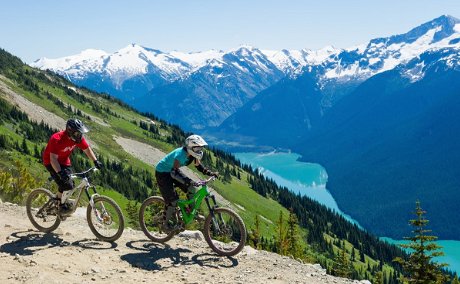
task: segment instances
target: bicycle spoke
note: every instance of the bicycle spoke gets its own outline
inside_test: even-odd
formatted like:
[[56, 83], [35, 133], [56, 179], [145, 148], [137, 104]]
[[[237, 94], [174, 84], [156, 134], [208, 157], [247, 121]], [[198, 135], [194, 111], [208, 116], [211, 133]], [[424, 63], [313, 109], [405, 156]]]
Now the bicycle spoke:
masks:
[[58, 215], [58, 209], [57, 204], [52, 193], [45, 189], [36, 189], [30, 193], [26, 202], [26, 209], [28, 217], [32, 224], [39, 230], [43, 232], [50, 232], [54, 230], [59, 226], [60, 222]]
[[162, 227], [164, 220], [164, 202], [162, 198], [158, 197], [151, 197], [146, 200], [142, 204], [139, 212], [139, 216], [140, 226], [146, 236], [150, 239], [157, 242], [166, 242], [174, 236], [174, 233], [171, 232], [167, 233], [163, 232]]
[[93, 233], [100, 239], [106, 241], [113, 241], [119, 238], [123, 230], [124, 224], [124, 220], [120, 209], [116, 203], [108, 197], [103, 196], [99, 196], [94, 199], [94, 206], [89, 205], [87, 209], [87, 213], [88, 223]]
[[246, 230], [243, 222], [237, 214], [231, 210], [226, 208], [219, 208], [214, 210], [214, 215], [209, 215], [205, 222], [204, 234], [207, 241], [211, 248], [219, 254], [228, 256], [237, 254], [244, 246], [246, 239]]

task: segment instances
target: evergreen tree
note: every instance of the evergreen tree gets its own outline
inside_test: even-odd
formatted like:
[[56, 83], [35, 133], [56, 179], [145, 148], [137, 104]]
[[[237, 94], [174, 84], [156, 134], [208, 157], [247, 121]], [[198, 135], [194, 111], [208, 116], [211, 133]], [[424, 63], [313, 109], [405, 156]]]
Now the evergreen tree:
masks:
[[334, 270], [334, 274], [341, 277], [348, 278], [350, 277], [352, 269], [351, 268], [351, 263], [347, 253], [345, 247], [344, 248], [339, 250], [339, 252], [337, 252], [335, 266], [333, 270]]
[[262, 247], [262, 243], [260, 229], [260, 224], [259, 215], [256, 214], [255, 217], [255, 222], [254, 227], [250, 236], [251, 241], [252, 241], [255, 248], [258, 249], [263, 249]]
[[139, 222], [138, 213], [137, 202], [129, 200], [126, 207], [126, 211], [128, 216], [128, 224], [134, 229], [139, 229]]
[[456, 272], [451, 283], [452, 284], [460, 284], [460, 281], [457, 275], [457, 274]]
[[286, 242], [287, 242], [287, 253], [292, 256], [297, 258], [301, 256], [300, 243], [300, 239], [298, 231], [298, 221], [296, 215], [294, 214], [292, 208], [289, 213], [288, 222]]
[[364, 263], [365, 263], [365, 256], [363, 251], [361, 248], [360, 253], [360, 261]]
[[0, 148], [6, 148], [7, 144], [7, 139], [5, 135], [0, 135]]
[[34, 147], [34, 157], [37, 157], [35, 158], [40, 159], [41, 157], [41, 153], [39, 149], [37, 144], [35, 144]]
[[413, 232], [415, 236], [409, 237], [404, 237], [411, 242], [407, 244], [401, 244], [400, 246], [407, 249], [410, 249], [411, 252], [407, 260], [398, 257], [394, 260], [402, 265], [403, 269], [407, 275], [403, 277], [403, 281], [410, 283], [443, 283], [447, 281], [446, 277], [440, 270], [448, 264], [440, 264], [433, 262], [431, 258], [444, 255], [442, 251], [438, 251], [441, 247], [434, 242], [437, 238], [436, 236], [428, 235], [432, 230], [425, 229], [429, 221], [424, 216], [426, 212], [422, 210], [419, 200], [417, 201], [415, 214], [418, 218], [408, 221], [414, 228]]
[[10, 171], [0, 171], [0, 194], [5, 201], [13, 202], [15, 203], [22, 204], [25, 199], [32, 189], [38, 186], [37, 182], [33, 176], [30, 173], [27, 166], [20, 161], [18, 159], [15, 163], [14, 168]]
[[278, 218], [277, 225], [276, 245], [276, 252], [277, 252], [282, 255], [285, 255], [287, 250], [286, 231], [284, 222], [283, 213], [284, 212], [280, 211], [279, 220]]
[[21, 146], [22, 153], [29, 155], [30, 153], [30, 151], [27, 145], [26, 140], [27, 139], [23, 138]]

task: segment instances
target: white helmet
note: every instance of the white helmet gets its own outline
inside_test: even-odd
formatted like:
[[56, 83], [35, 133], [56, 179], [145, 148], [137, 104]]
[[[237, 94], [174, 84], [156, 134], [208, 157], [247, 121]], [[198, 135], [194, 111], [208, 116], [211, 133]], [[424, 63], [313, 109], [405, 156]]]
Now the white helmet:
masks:
[[203, 156], [203, 147], [207, 145], [208, 145], [204, 139], [201, 136], [197, 135], [192, 135], [188, 137], [187, 137], [185, 141], [185, 146], [187, 150], [188, 154], [189, 154], [200, 161]]

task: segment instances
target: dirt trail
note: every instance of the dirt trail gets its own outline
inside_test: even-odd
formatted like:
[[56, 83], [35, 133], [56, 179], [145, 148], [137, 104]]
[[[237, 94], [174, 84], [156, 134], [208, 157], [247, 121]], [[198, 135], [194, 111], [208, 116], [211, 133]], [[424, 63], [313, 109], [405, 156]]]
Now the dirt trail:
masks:
[[30, 120], [40, 123], [42, 121], [47, 124], [51, 127], [55, 129], [64, 129], [66, 121], [62, 118], [31, 102], [22, 96], [16, 93], [12, 90], [9, 87], [5, 82], [9, 80], [0, 74], [0, 94], [6, 99], [15, 105], [21, 110], [27, 114]]
[[114, 243], [107, 243], [96, 240], [88, 227], [81, 209], [62, 223], [54, 233], [44, 234], [36, 231], [29, 222], [24, 207], [0, 202], [0, 265], [2, 272], [0, 276], [0, 283], [144, 283], [148, 282], [161, 283], [309, 283], [369, 283], [365, 281], [353, 281], [327, 275], [319, 265], [304, 264], [289, 258], [262, 251], [257, 251], [247, 246], [241, 253], [234, 257], [219, 257], [208, 247], [200, 231], [186, 231], [172, 239], [165, 245], [152, 243], [141, 232], [127, 228], [120, 239]]
[[[9, 86], [5, 82], [9, 82], [9, 79], [1, 75], [0, 76], [0, 95], [26, 114], [30, 120], [38, 123], [43, 122], [52, 128], [59, 130], [65, 129], [66, 120], [59, 116], [28, 100], [24, 97], [11, 90]], [[94, 116], [90, 116], [92, 120], [104, 126], [110, 126], [105, 123], [99, 118]], [[93, 148], [97, 148], [97, 145], [86, 134], [85, 137], [90, 144]]]

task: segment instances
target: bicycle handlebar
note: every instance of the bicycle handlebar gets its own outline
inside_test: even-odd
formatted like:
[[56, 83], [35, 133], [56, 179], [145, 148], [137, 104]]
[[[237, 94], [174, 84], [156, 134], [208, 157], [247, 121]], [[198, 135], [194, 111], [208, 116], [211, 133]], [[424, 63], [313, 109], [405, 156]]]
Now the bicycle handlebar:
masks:
[[88, 176], [89, 173], [93, 171], [97, 171], [98, 169], [95, 167], [91, 167], [91, 168], [85, 171], [78, 173], [72, 173], [71, 176], [72, 178], [77, 177], [84, 177]]
[[196, 182], [199, 186], [203, 186], [212, 181], [216, 179], [216, 177], [214, 176], [213, 176], [209, 177], [209, 178], [205, 180], [201, 180], [197, 182]]

